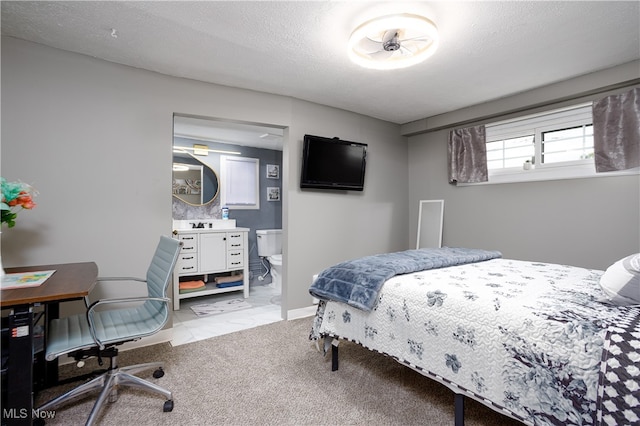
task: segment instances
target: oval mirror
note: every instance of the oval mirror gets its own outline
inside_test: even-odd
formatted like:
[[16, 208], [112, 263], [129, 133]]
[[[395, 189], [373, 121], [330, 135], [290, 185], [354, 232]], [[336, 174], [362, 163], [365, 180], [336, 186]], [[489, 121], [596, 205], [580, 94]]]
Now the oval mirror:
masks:
[[173, 187], [172, 192], [174, 197], [190, 205], [197, 206], [201, 206], [209, 204], [217, 197], [219, 190], [219, 182], [218, 177], [214, 170], [189, 153], [184, 151], [173, 151]]

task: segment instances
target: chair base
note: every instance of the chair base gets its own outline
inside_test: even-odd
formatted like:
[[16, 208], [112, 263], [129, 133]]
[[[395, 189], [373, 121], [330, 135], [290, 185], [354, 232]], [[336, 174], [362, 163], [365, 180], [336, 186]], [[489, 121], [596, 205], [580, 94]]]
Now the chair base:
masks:
[[154, 377], [158, 378], [163, 376], [162, 363], [158, 362], [141, 364], [119, 368], [116, 362], [116, 356], [111, 358], [112, 366], [103, 374], [57, 397], [37, 408], [40, 411], [51, 410], [55, 409], [80, 396], [102, 389], [95, 403], [87, 421], [85, 425], [93, 425], [106, 401], [111, 402], [115, 402], [118, 398], [118, 390], [119, 386], [129, 386], [163, 395], [166, 399], [163, 409], [163, 411], [172, 411], [173, 407], [173, 401], [171, 392], [155, 384], [134, 375], [135, 374], [155, 367]]

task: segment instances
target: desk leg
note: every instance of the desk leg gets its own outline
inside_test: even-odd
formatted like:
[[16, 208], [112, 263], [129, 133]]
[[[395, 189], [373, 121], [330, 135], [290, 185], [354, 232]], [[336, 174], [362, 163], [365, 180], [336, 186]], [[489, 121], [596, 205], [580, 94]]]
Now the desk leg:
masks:
[[[48, 346], [50, 320], [59, 318], [59, 303], [49, 303], [45, 305], [44, 331], [45, 341], [44, 349], [45, 353]], [[51, 361], [45, 361], [44, 370], [45, 374], [44, 383], [44, 388], [48, 388], [58, 384], [58, 359]]]
[[33, 397], [32, 389], [33, 383], [32, 363], [33, 357], [33, 314], [28, 304], [14, 308], [9, 317], [9, 357], [7, 367], [7, 388], [8, 392], [7, 399], [7, 407], [2, 410], [3, 421], [6, 421], [8, 425], [31, 425], [32, 421]]

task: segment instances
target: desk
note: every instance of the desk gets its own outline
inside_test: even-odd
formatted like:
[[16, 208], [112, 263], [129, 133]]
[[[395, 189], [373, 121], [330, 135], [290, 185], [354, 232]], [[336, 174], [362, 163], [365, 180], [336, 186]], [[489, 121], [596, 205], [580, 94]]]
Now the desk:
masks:
[[[33, 306], [44, 304], [45, 320], [45, 351], [46, 349], [46, 330], [50, 320], [59, 316], [59, 302], [80, 299], [88, 295], [97, 282], [98, 268], [94, 262], [62, 264], [6, 268], [5, 273], [31, 272], [55, 269], [55, 273], [39, 286], [18, 289], [0, 290], [0, 308], [11, 310], [9, 317], [9, 330], [20, 330], [9, 337], [9, 352], [7, 378], [7, 407], [3, 407], [2, 418], [9, 424], [30, 424], [33, 405]], [[45, 383], [50, 384], [57, 382], [57, 360], [47, 364]]]

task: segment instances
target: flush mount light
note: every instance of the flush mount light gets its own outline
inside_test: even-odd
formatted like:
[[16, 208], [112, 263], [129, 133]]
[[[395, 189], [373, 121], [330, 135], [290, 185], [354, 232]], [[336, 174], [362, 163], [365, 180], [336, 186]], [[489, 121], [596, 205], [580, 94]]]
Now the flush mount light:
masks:
[[232, 155], [241, 155], [241, 152], [236, 151], [220, 150], [208, 148], [208, 145], [200, 145], [194, 144], [194, 147], [178, 146], [173, 146], [173, 153], [187, 153], [187, 151], [194, 151], [194, 155], [208, 155], [208, 153], [216, 153]]
[[195, 144], [194, 143], [193, 148], [194, 155], [207, 156], [209, 152], [209, 147], [206, 145]]
[[354, 30], [349, 40], [348, 49], [349, 56], [352, 61], [366, 68], [381, 69], [395, 69], [402, 68], [417, 64], [423, 61], [434, 53], [438, 45], [438, 33], [435, 24], [427, 18], [411, 14], [395, 14], [373, 19], [364, 23]]

